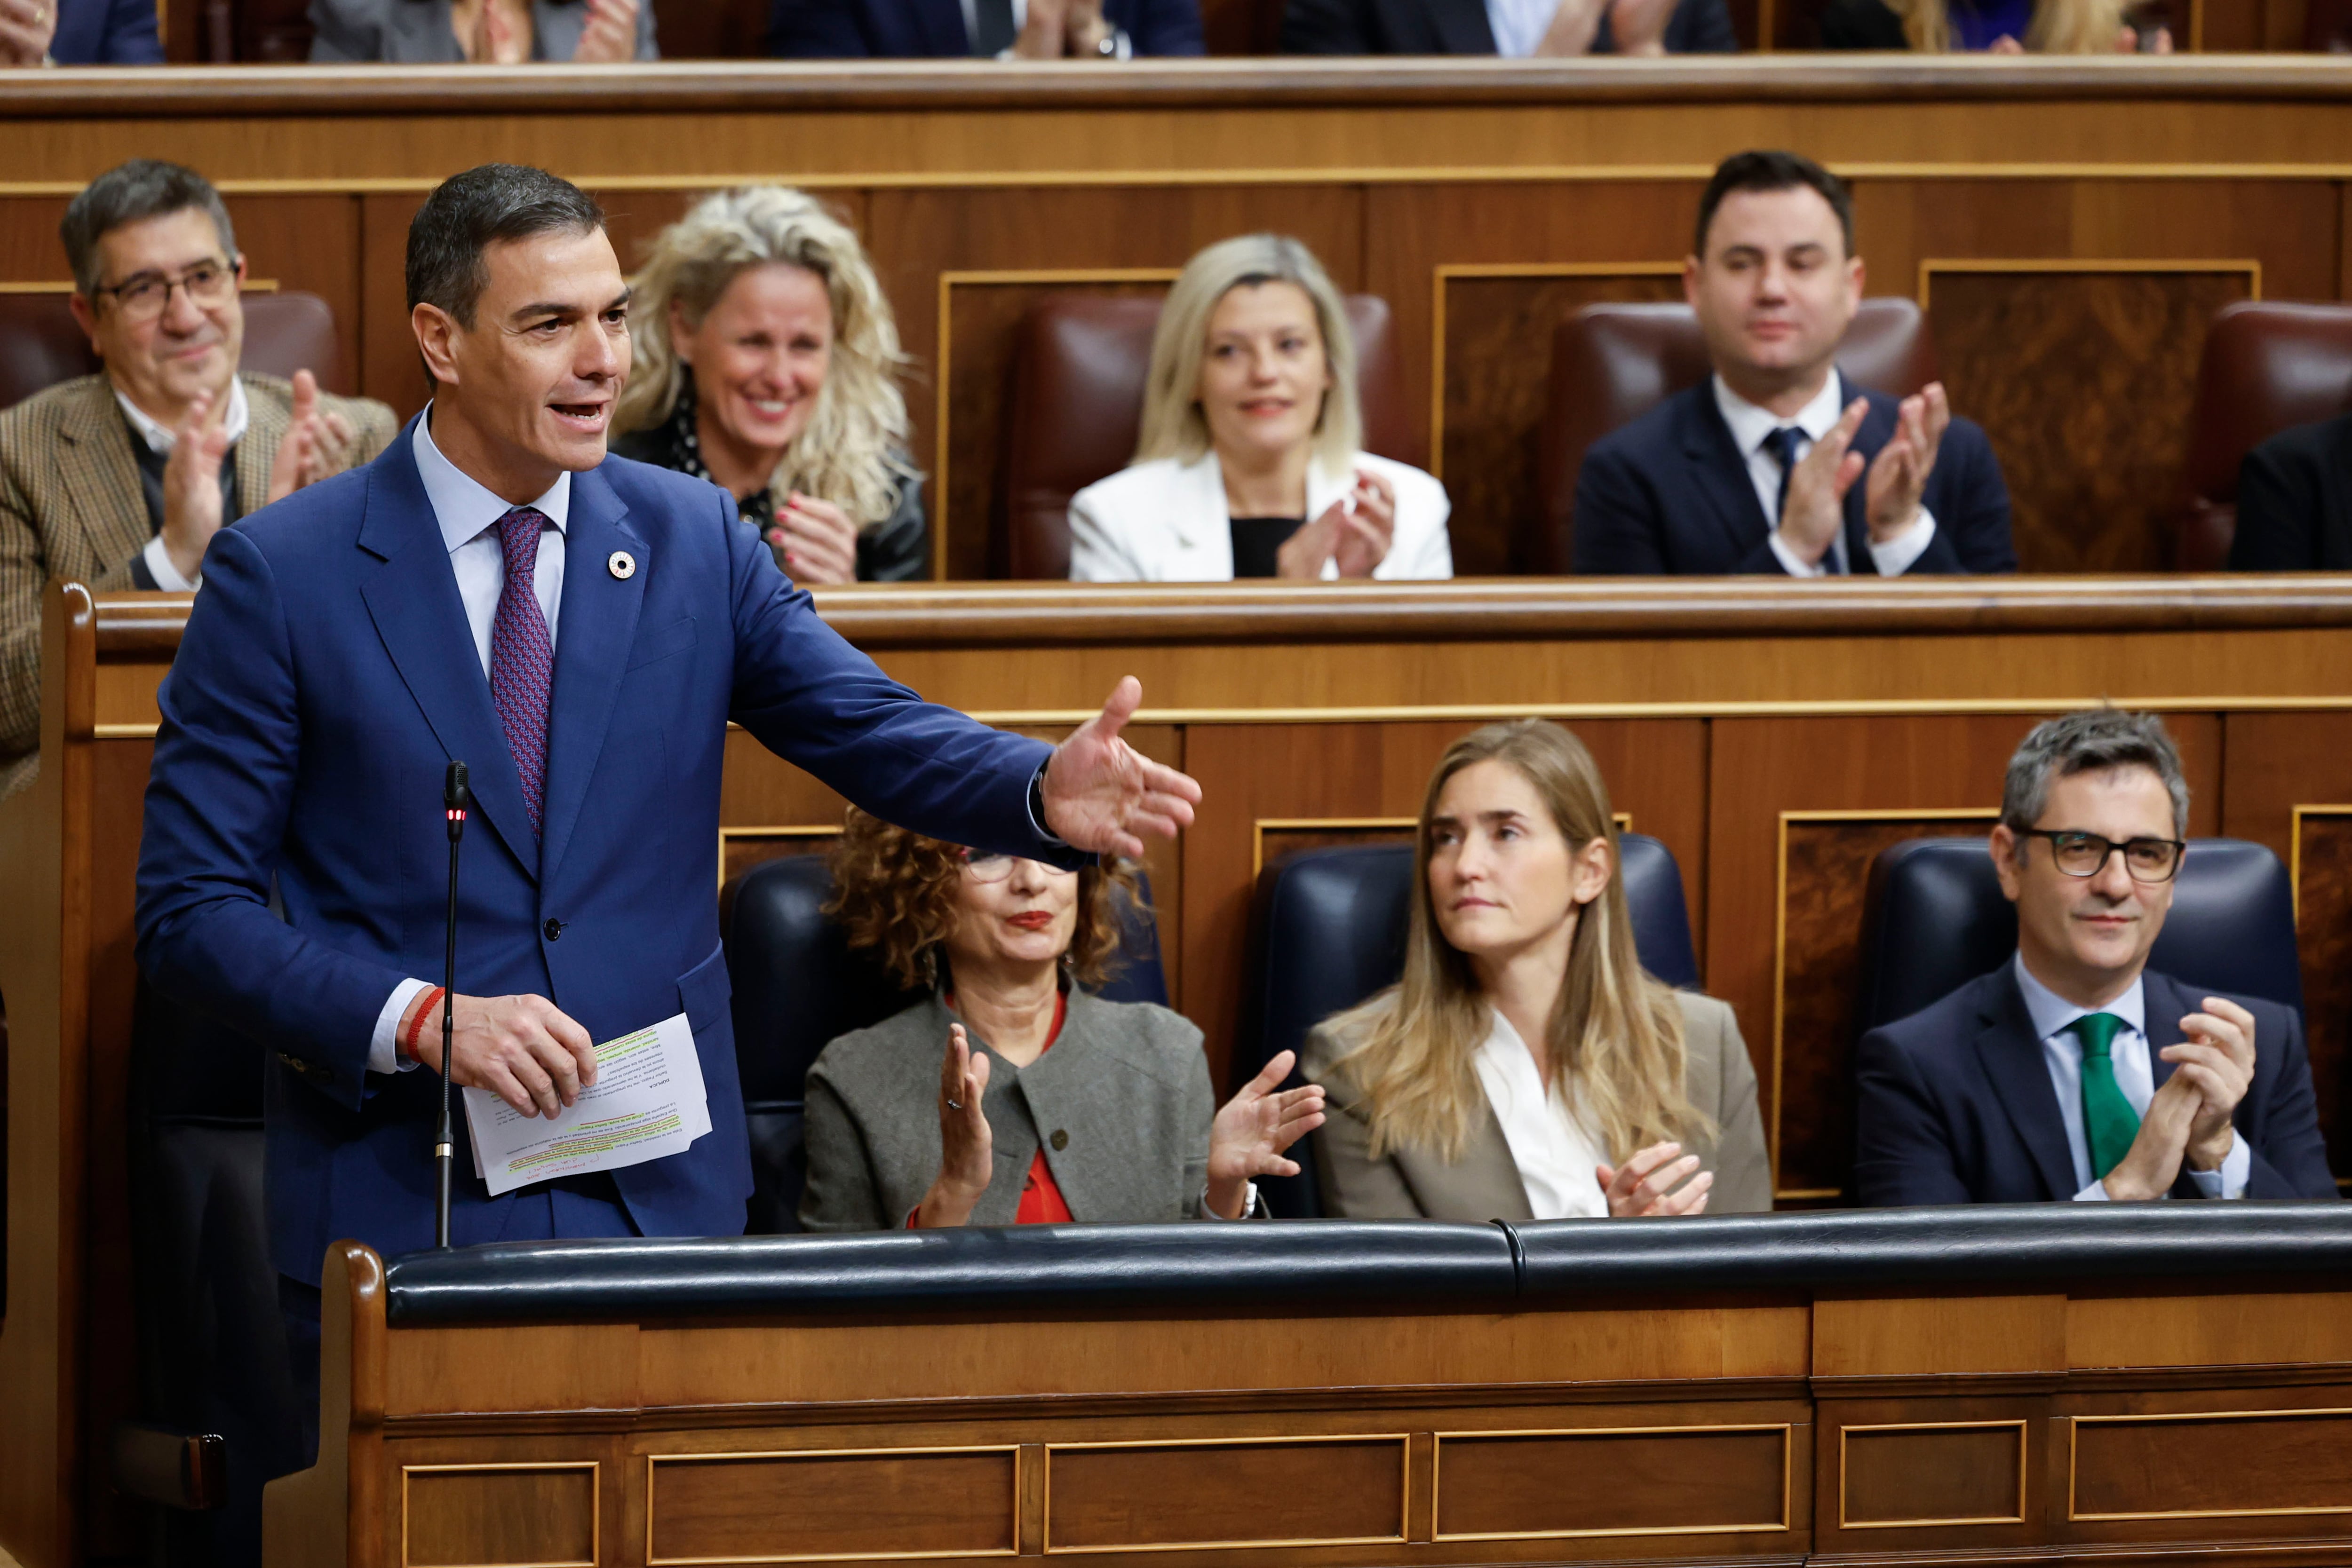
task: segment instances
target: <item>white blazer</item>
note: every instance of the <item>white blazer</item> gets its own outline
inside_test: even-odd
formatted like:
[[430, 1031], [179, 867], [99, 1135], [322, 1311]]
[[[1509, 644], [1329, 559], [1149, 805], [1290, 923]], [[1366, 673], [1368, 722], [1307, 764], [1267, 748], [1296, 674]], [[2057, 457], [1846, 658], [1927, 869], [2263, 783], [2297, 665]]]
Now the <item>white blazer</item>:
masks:
[[[1223, 581], [1234, 579], [1230, 516], [1219, 461], [1213, 450], [1190, 463], [1170, 458], [1135, 464], [1074, 496], [1069, 511], [1072, 539], [1070, 579], [1082, 581]], [[1453, 575], [1447, 522], [1451, 506], [1438, 479], [1411, 465], [1360, 451], [1337, 472], [1314, 464], [1308, 474], [1307, 517], [1311, 520], [1349, 492], [1358, 467], [1388, 481], [1395, 496], [1395, 526], [1391, 550], [1372, 573], [1377, 580], [1445, 580]], [[1323, 577], [1337, 578], [1336, 562], [1326, 562]]]

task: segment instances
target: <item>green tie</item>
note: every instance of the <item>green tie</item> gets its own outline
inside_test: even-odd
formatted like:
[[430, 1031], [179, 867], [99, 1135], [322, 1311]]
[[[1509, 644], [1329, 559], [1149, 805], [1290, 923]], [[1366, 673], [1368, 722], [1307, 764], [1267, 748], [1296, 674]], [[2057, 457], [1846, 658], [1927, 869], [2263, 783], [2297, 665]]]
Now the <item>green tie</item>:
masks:
[[2102, 1012], [2084, 1015], [2068, 1026], [2082, 1041], [2084, 1057], [2081, 1078], [2084, 1126], [2095, 1179], [2102, 1178], [2125, 1158], [2137, 1136], [2140, 1120], [2116, 1082], [2111, 1053], [2112, 1041], [2125, 1021], [2114, 1015]]

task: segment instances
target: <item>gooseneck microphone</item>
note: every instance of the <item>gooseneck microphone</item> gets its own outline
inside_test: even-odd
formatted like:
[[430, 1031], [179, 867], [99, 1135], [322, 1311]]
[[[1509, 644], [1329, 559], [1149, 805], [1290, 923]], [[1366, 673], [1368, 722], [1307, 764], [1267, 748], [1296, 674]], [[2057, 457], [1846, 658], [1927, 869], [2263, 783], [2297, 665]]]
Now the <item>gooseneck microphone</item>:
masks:
[[453, 760], [448, 764], [445, 779], [445, 803], [449, 847], [449, 862], [442, 1017], [442, 1055], [439, 1117], [435, 1146], [436, 1168], [436, 1247], [446, 1249], [451, 1246], [451, 1210], [454, 1173], [454, 1140], [451, 1107], [451, 1083], [453, 1073], [455, 973], [457, 946], [459, 846], [470, 802], [466, 763]]

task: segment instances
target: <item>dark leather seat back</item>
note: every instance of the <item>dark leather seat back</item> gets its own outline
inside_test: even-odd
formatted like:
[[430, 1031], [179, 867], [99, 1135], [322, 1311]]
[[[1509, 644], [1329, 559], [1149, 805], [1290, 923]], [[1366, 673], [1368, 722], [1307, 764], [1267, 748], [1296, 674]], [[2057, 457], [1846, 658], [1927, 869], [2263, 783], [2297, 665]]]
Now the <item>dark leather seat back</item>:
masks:
[[[1153, 333], [1161, 309], [1159, 299], [1072, 293], [1042, 298], [1024, 314], [1017, 332], [1003, 475], [1006, 522], [999, 575], [1017, 579], [1067, 579], [1069, 560], [1068, 504], [1075, 493], [1128, 465], [1136, 449]], [[1403, 395], [1389, 307], [1376, 296], [1349, 296], [1346, 311], [1357, 342], [1365, 449], [1409, 463], [1421, 461]]]
[[[1865, 908], [1862, 975], [1855, 1009], [1855, 1036], [1918, 1011], [2010, 959], [2018, 941], [2014, 909], [2001, 893], [1985, 838], [1937, 838], [1907, 841], [1883, 851], [1873, 864]], [[2301, 1010], [2303, 999], [2290, 879], [2277, 855], [2262, 844], [2230, 839], [2193, 840], [2177, 879], [2172, 905], [2149, 956], [2151, 967], [2188, 984], [2260, 997]]]
[[[1256, 894], [1257, 937], [1233, 1078], [1238, 1087], [1283, 1050], [1300, 1050], [1311, 1028], [1397, 981], [1402, 972], [1412, 893], [1413, 846], [1391, 843], [1307, 851], [1283, 858], [1262, 873]], [[1680, 873], [1671, 852], [1655, 838], [1628, 832], [1620, 836], [1622, 873], [1642, 963], [1655, 977], [1677, 988], [1696, 988], [1698, 975]], [[1303, 1169], [1297, 1177], [1264, 1179], [1259, 1186], [1273, 1212], [1287, 1218], [1312, 1218], [1320, 1212], [1311, 1146], [1303, 1143], [1291, 1152]]]
[[[1562, 575], [1571, 570], [1575, 489], [1585, 453], [1592, 444], [1709, 374], [1709, 360], [1694, 312], [1684, 303], [1601, 304], [1581, 308], [1554, 329], [1545, 419], [1538, 440], [1543, 504], [1539, 516], [1521, 519], [1517, 555], [1523, 570], [1540, 574]], [[1916, 392], [1937, 377], [1935, 352], [1924, 314], [1908, 298], [1885, 297], [1864, 299], [1838, 352], [1838, 366], [1850, 382], [1902, 397]]]
[[[5, 407], [60, 382], [97, 372], [101, 363], [71, 315], [66, 295], [0, 295], [0, 407]], [[324, 392], [350, 393], [338, 347], [332, 311], [322, 298], [305, 292], [252, 293], [244, 296], [245, 336], [241, 370], [289, 378], [297, 369], [310, 369]]]
[[[877, 1024], [920, 999], [920, 994], [901, 989], [870, 954], [850, 949], [841, 929], [822, 913], [835, 891], [828, 856], [808, 853], [761, 862], [729, 883], [724, 901], [725, 944], [733, 991], [731, 1011], [755, 1181], [748, 1229], [755, 1235], [797, 1231], [796, 1210], [805, 1176], [803, 1123], [803, 1084], [807, 1071], [826, 1044], [841, 1035]], [[1129, 911], [1122, 967], [1099, 994], [1110, 1000], [1167, 1003], [1167, 993], [1155, 923], [1148, 909]]]
[[2184, 459], [2184, 496], [2173, 564], [2182, 571], [2211, 571], [2225, 567], [2235, 528], [2239, 467], [2250, 450], [2289, 428], [2334, 417], [2352, 408], [2352, 305], [2239, 302], [2218, 311], [2205, 341]]

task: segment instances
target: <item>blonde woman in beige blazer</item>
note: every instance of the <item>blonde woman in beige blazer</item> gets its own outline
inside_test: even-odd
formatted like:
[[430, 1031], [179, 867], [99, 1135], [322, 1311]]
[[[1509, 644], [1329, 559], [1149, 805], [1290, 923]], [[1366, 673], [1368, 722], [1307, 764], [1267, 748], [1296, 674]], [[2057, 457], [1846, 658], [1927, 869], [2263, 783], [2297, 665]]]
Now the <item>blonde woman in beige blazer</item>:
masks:
[[1312, 1030], [1302, 1056], [1306, 1074], [1328, 1091], [1328, 1120], [1314, 1136], [1326, 1212], [1348, 1218], [1459, 1220], [1638, 1218], [1769, 1210], [1772, 1192], [1751, 1063], [1729, 1007], [1710, 998], [1672, 990], [1640, 970], [1621, 879], [1608, 795], [1589, 753], [1566, 729], [1542, 720], [1489, 726], [1451, 747], [1434, 771], [1422, 812], [1412, 925], [1401, 984]]

